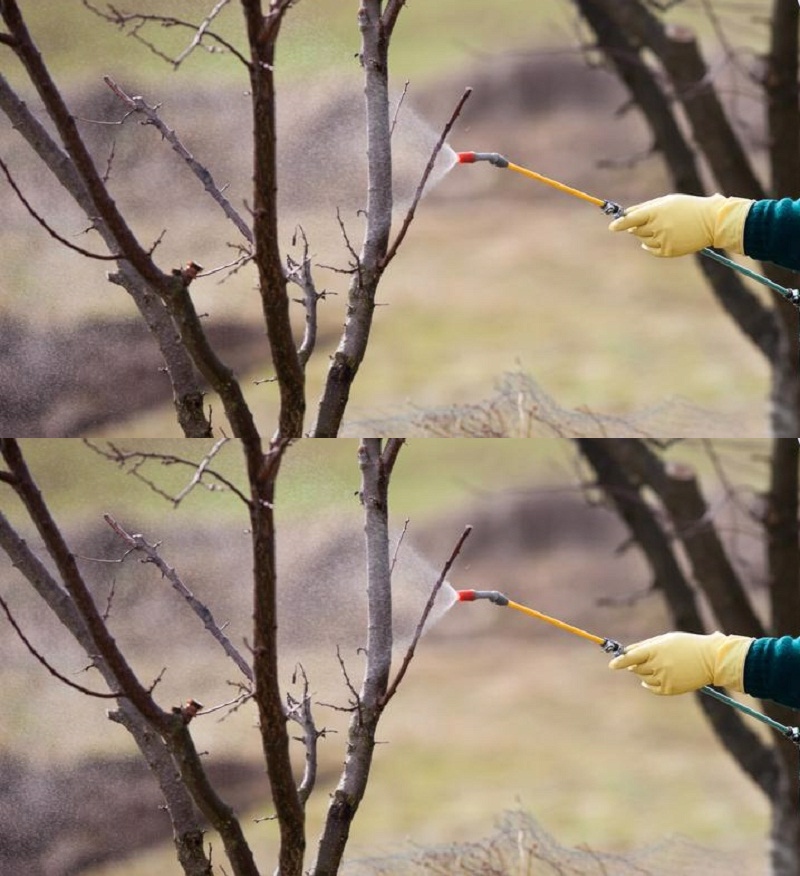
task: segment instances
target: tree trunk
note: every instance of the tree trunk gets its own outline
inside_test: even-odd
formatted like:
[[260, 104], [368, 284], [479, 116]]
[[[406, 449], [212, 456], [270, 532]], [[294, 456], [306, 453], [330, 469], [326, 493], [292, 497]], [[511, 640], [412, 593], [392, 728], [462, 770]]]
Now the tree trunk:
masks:
[[313, 876], [335, 876], [340, 866], [352, 822], [365, 793], [374, 753], [376, 728], [385, 703], [384, 698], [388, 688], [392, 654], [392, 618], [391, 569], [388, 528], [388, 494], [389, 472], [391, 465], [381, 453], [381, 439], [364, 439], [358, 452], [362, 473], [361, 501], [364, 507], [368, 582], [368, 635], [366, 652], [367, 662], [362, 687], [352, 704], [353, 712], [348, 732], [347, 756], [339, 783], [333, 794], [320, 842]]
[[388, 85], [388, 62], [389, 32], [382, 17], [382, 0], [360, 0], [359, 25], [362, 33], [361, 62], [364, 70], [367, 138], [368, 176], [367, 224], [361, 252], [353, 266], [353, 277], [348, 294], [347, 318], [340, 343], [332, 358], [313, 431], [314, 437], [334, 437], [338, 434], [349, 397], [350, 389], [365, 355], [375, 306], [375, 297], [388, 247], [391, 228], [393, 199], [391, 137]]

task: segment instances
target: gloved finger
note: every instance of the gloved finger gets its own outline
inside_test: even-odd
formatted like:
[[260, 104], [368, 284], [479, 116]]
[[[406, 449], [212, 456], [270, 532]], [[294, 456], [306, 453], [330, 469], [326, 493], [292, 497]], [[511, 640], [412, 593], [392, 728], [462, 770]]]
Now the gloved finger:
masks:
[[634, 235], [640, 239], [650, 239], [656, 237], [656, 232], [652, 227], [650, 223], [643, 223], [642, 225], [631, 227], [627, 229], [628, 233]]
[[651, 663], [649, 661], [627, 667], [628, 671], [634, 673], [641, 678], [648, 678], [656, 675], [656, 670], [652, 667]]
[[646, 214], [637, 213], [632, 210], [627, 210], [623, 215], [613, 220], [608, 227], [610, 231], [616, 232], [626, 230], [630, 230], [645, 223], [648, 219]]
[[625, 668], [634, 669], [634, 667], [646, 661], [649, 655], [646, 651], [639, 649], [635, 645], [627, 647], [624, 652], [610, 661], [609, 668], [617, 670]]
[[609, 224], [609, 230], [616, 231], [629, 230], [640, 227], [649, 223], [653, 217], [653, 205], [657, 203], [656, 199], [631, 206], [625, 209], [623, 214]]
[[651, 693], [661, 696], [665, 695], [665, 693], [661, 686], [660, 682], [649, 683], [643, 680], [640, 685]]
[[649, 244], [643, 242], [640, 247], [651, 255], [662, 258], [666, 257], [666, 256], [660, 243]]

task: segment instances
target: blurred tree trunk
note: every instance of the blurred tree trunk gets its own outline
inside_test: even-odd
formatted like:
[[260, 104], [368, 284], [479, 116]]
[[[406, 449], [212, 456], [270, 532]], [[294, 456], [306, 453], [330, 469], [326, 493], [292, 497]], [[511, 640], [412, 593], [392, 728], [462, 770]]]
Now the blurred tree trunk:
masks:
[[[758, 616], [749, 593], [721, 537], [713, 509], [695, 469], [687, 464], [668, 462], [655, 446], [642, 439], [577, 439], [577, 444], [608, 504], [620, 517], [652, 569], [654, 588], [663, 596], [676, 628], [699, 634], [719, 629], [727, 633], [757, 637], [787, 634], [800, 635], [800, 585], [798, 555], [798, 442], [794, 439], [775, 439], [771, 446], [767, 489], [762, 509], [752, 515], [763, 531], [769, 595], [769, 617], [765, 624]], [[698, 693], [698, 701], [721, 744], [767, 797], [771, 808], [771, 856], [773, 876], [798, 876], [800, 872], [800, 822], [797, 811], [799, 795], [797, 746], [777, 735], [766, 739], [756, 734], [736, 710]], [[763, 711], [784, 725], [796, 722], [796, 713], [770, 702], [761, 701]], [[705, 601], [712, 617], [707, 623], [699, 607]]]
[[[707, 64], [693, 29], [665, 22], [668, 7], [671, 21], [676, 17], [675, 4], [658, 4], [644, 0], [573, 0], [593, 34], [595, 46], [630, 93], [633, 104], [640, 110], [653, 136], [653, 149], [660, 153], [676, 190], [699, 196], [717, 190], [727, 195], [759, 199], [767, 197], [800, 197], [800, 117], [798, 95], [798, 4], [790, 0], [774, 0], [768, 23], [768, 47], [760, 73], [749, 77], [763, 98], [766, 133], [769, 187], [761, 183], [754, 163], [722, 101], [715, 71], [727, 65]], [[732, 270], [698, 254], [698, 264], [720, 305], [770, 365], [772, 433], [780, 438], [800, 435], [800, 378], [798, 374], [798, 321], [796, 308], [776, 293], [768, 306], [750, 292]], [[794, 273], [764, 262], [761, 272], [785, 287], [797, 286]], [[700, 168], [707, 165], [713, 186], [707, 191]], [[724, 45], [730, 66], [738, 63], [730, 46]]]

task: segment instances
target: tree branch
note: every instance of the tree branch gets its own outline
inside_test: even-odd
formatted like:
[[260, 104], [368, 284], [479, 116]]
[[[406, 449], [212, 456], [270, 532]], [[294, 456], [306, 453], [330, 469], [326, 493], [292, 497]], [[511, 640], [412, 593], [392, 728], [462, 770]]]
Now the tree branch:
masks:
[[368, 590], [368, 625], [365, 669], [360, 692], [356, 695], [348, 732], [347, 758], [336, 789], [333, 793], [319, 844], [313, 876], [335, 876], [339, 869], [352, 822], [364, 795], [372, 763], [376, 730], [382, 711], [391, 669], [393, 634], [391, 568], [388, 529], [388, 494], [389, 476], [384, 464], [381, 439], [363, 438], [360, 443], [358, 455], [361, 472], [361, 499], [364, 510]]
[[793, 438], [775, 438], [772, 442], [772, 450], [770, 458], [769, 487], [766, 496], [766, 505], [763, 518], [763, 525], [767, 539], [766, 552], [771, 634], [775, 636], [796, 635], [800, 625], [800, 589], [798, 577], [800, 573], [800, 544], [798, 530], [798, 491], [800, 487], [798, 475], [798, 441]]
[[389, 248], [387, 253], [381, 261], [381, 270], [384, 270], [395, 256], [414, 218], [417, 206], [422, 197], [426, 183], [434, 167], [437, 158], [448, 137], [453, 126], [460, 114], [466, 101], [472, 93], [472, 88], [467, 88], [464, 92], [450, 118], [446, 124], [432, 152], [403, 223], [394, 241]]
[[254, 681], [253, 671], [216, 622], [210, 609], [195, 596], [172, 567], [159, 555], [156, 545], [149, 544], [141, 534], [130, 534], [109, 514], [104, 514], [103, 518], [112, 529], [131, 549], [141, 552], [147, 557], [146, 561], [156, 566], [176, 591], [188, 604], [192, 610], [200, 619], [207, 630], [250, 682]]
[[405, 439], [401, 438], [392, 438], [387, 440], [385, 447], [381, 454], [382, 463], [387, 478], [391, 477], [392, 472], [400, 451], [405, 443]]
[[303, 240], [303, 253], [300, 263], [296, 262], [291, 256], [287, 256], [287, 279], [298, 286], [303, 290], [303, 298], [300, 302], [304, 307], [306, 315], [304, 336], [298, 349], [298, 355], [301, 365], [305, 368], [316, 346], [318, 322], [317, 317], [317, 309], [318, 301], [326, 296], [327, 292], [317, 292], [311, 269], [308, 240], [303, 229], [299, 227], [298, 231]]
[[172, 129], [168, 127], [158, 114], [158, 107], [152, 107], [140, 96], [129, 96], [111, 77], [106, 75], [103, 80], [113, 92], [131, 111], [145, 116], [148, 124], [156, 128], [176, 153], [188, 166], [212, 198], [250, 244], [254, 242], [253, 232], [216, 184], [210, 171], [193, 156]]
[[66, 247], [88, 258], [107, 261], [117, 261], [125, 257], [118, 254], [101, 254], [93, 253], [68, 241], [54, 230], [32, 206], [24, 196], [14, 180], [6, 163], [0, 159], [0, 167], [12, 189], [31, 217], [53, 238]]
[[390, 38], [392, 34], [400, 13], [405, 5], [406, 0], [388, 0], [383, 15], [383, 26], [388, 38]]
[[263, 14], [260, 0], [241, 0], [246, 23], [251, 61], [249, 68], [253, 117], [254, 169], [254, 232], [261, 301], [280, 394], [278, 438], [288, 440], [302, 436], [305, 413], [305, 372], [298, 353], [292, 330], [286, 279], [278, 240], [276, 126], [276, 101], [273, 71], [275, 46], [283, 16], [291, 4], [291, 0], [271, 0], [268, 15]]
[[69, 549], [26, 465], [18, 443], [15, 439], [0, 439], [0, 449], [8, 467], [16, 478], [15, 491], [23, 503], [56, 566], [74, 605], [84, 622], [97, 651], [108, 665], [120, 689], [153, 726], [163, 733], [167, 733], [172, 722], [169, 715], [156, 705], [149, 691], [141, 684], [115, 642], [102, 618], [78, 569], [74, 556]]
[[747, 636], [759, 637], [765, 635], [765, 630], [748, 597], [740, 577], [731, 563], [701, 491], [693, 467], [683, 464], [666, 464], [639, 439], [617, 439], [610, 451], [622, 467], [657, 494], [667, 512], [674, 527], [676, 537], [680, 540], [690, 561], [694, 578], [708, 599], [715, 616], [724, 630]]
[[0, 8], [3, 19], [16, 42], [15, 49], [54, 124], [79, 174], [89, 193], [96, 210], [105, 222], [117, 243], [118, 250], [131, 262], [141, 276], [163, 295], [169, 295], [175, 285], [171, 277], [157, 268], [150, 255], [139, 243], [111, 197], [78, 131], [76, 124], [27, 29], [16, 0], [4, 0]]
[[[127, 698], [119, 700], [119, 711], [109, 713], [109, 717], [122, 723], [131, 733], [157, 779], [168, 808], [174, 831], [175, 845], [186, 872], [192, 876], [208, 876], [208, 863], [205, 858], [202, 839], [204, 833], [198, 824], [194, 805], [186, 787], [177, 778], [175, 764], [161, 736], [153, 730], [144, 717]], [[69, 595], [55, 580], [40, 560], [0, 512], [0, 545], [14, 566], [36, 591], [43, 601], [84, 650], [111, 690], [118, 686], [115, 676], [97, 649], [87, 627]]]
[[448, 574], [466, 539], [472, 531], [472, 526], [468, 525], [460, 537], [450, 556], [445, 564], [439, 577], [435, 583], [424, 609], [402, 663], [394, 680], [389, 686], [381, 704], [384, 708], [395, 694], [406, 673], [415, 654], [417, 644], [424, 630], [424, 626], [433, 607], [442, 586], [447, 578]]
[[348, 293], [347, 319], [338, 346], [332, 357], [312, 433], [313, 437], [335, 437], [339, 432], [353, 382], [363, 360], [372, 325], [377, 287], [388, 248], [391, 229], [393, 202], [391, 135], [388, 88], [388, 35], [381, 19], [381, 0], [360, 0], [359, 25], [362, 34], [360, 58], [364, 74], [367, 135], [368, 187], [365, 233], [357, 265]]
[[12, 614], [5, 600], [0, 596], [0, 607], [4, 612], [9, 622], [31, 655], [53, 676], [66, 685], [88, 696], [104, 699], [116, 699], [126, 696], [120, 692], [96, 692], [74, 682], [67, 678], [53, 667], [32, 644], [22, 631]]
[[[83, 444], [102, 457], [116, 464], [121, 468], [128, 466], [127, 471], [159, 495], [177, 507], [195, 487], [202, 484], [208, 490], [228, 490], [245, 504], [249, 506], [250, 500], [241, 489], [215, 469], [210, 468], [210, 464], [213, 459], [228, 442], [228, 438], [223, 437], [216, 442], [211, 449], [199, 462], [172, 454], [168, 454], [150, 451], [125, 451], [112, 442], [107, 442], [108, 451], [84, 438]], [[154, 461], [163, 466], [179, 466], [188, 467], [193, 470], [193, 475], [187, 484], [174, 496], [161, 489], [154, 481], [142, 474], [141, 469], [148, 461]], [[202, 479], [207, 475], [215, 480], [217, 484], [205, 484]]]
[[280, 830], [279, 864], [281, 876], [301, 876], [305, 849], [305, 812], [293, 774], [286, 714], [279, 680], [277, 585], [274, 504], [276, 484], [284, 454], [290, 443], [286, 440], [273, 440], [267, 454], [258, 459], [254, 448], [248, 449], [248, 473], [251, 491], [250, 522], [253, 556], [253, 667], [255, 678], [255, 699], [258, 710], [261, 742], [270, 782], [270, 788]]
[[[704, 190], [695, 155], [678, 122], [673, 107], [656, 78], [641, 56], [640, 48], [642, 41], [658, 55], [668, 54], [667, 39], [663, 29], [639, 3], [619, 4], [605, 0], [578, 0], [581, 11], [596, 34], [601, 47], [643, 114], [654, 136], [655, 148], [661, 151], [677, 191], [703, 195]], [[773, 355], [778, 342], [777, 325], [774, 316], [744, 285], [730, 270], [706, 258], [698, 257], [698, 264], [706, 275], [718, 301], [763, 354], [768, 357]], [[635, 43], [624, 27], [631, 19], [636, 23], [632, 32], [639, 41]], [[737, 195], [743, 192], [734, 186]]]
[[[140, 42], [155, 54], [177, 69], [181, 64], [202, 42], [203, 37], [209, 37], [240, 61], [245, 67], [249, 67], [249, 61], [234, 45], [213, 31], [208, 30], [208, 26], [230, 0], [220, 0], [200, 25], [171, 16], [137, 13], [124, 13], [109, 5], [110, 12], [106, 13], [92, 5], [88, 0], [81, 0], [85, 8], [112, 24], [123, 29], [129, 27], [128, 34]], [[164, 28], [183, 28], [195, 31], [195, 35], [187, 47], [175, 58], [169, 57], [141, 35], [140, 30], [150, 22], [157, 24]]]
[[[147, 284], [128, 261], [121, 261], [118, 274], [108, 274], [108, 280], [124, 287], [133, 300], [159, 346], [172, 384], [178, 421], [186, 437], [210, 437], [211, 426], [203, 411], [203, 393], [198, 381], [198, 375], [187, 352], [179, 341], [175, 326], [157, 290]], [[98, 215], [91, 197], [72, 160], [54, 140], [0, 74], [0, 107], [9, 119], [15, 131], [19, 133], [88, 217], [110, 251], [115, 251], [119, 248], [112, 232]]]
[[298, 795], [302, 805], [305, 806], [316, 784], [318, 765], [318, 739], [326, 733], [326, 729], [318, 730], [313, 717], [309, 692], [308, 677], [302, 665], [298, 665], [295, 671], [294, 682], [298, 673], [302, 676], [302, 695], [297, 699], [290, 694], [287, 695], [287, 715], [289, 719], [297, 723], [302, 729], [304, 734], [301, 740], [305, 750], [305, 763], [304, 772], [298, 788]]

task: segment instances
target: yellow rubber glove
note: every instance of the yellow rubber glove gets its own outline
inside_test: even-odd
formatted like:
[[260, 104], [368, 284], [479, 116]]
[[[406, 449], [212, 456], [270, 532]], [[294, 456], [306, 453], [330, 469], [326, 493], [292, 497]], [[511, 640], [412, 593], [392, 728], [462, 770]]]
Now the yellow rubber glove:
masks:
[[627, 230], [642, 240], [642, 248], [654, 255], [662, 257], [682, 256], [710, 246], [729, 250], [736, 253], [743, 253], [743, 236], [745, 220], [754, 201], [742, 198], [728, 198], [718, 194], [707, 197], [700, 197], [681, 194], [671, 194], [627, 208], [623, 216], [610, 223], [609, 229], [613, 231]]
[[642, 678], [642, 686], [656, 694], [671, 695], [689, 692], [709, 684], [726, 687], [743, 692], [743, 672], [745, 659], [753, 639], [749, 637], [724, 635], [720, 631], [705, 636], [681, 632], [672, 632], [628, 646], [624, 653], [610, 661], [609, 667], [613, 669], [627, 668]]

